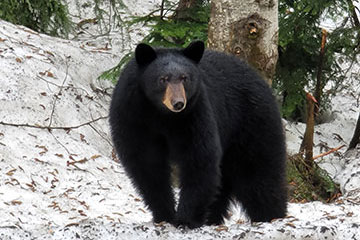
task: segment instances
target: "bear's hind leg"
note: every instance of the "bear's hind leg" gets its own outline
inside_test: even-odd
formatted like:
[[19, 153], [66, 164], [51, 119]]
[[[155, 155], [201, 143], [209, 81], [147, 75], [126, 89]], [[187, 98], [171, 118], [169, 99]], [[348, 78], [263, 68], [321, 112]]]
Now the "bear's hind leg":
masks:
[[232, 159], [232, 182], [234, 198], [239, 201], [252, 222], [270, 222], [272, 219], [285, 217], [287, 209], [287, 188], [285, 166], [285, 152], [281, 147], [275, 152], [276, 146], [271, 146], [272, 152], [263, 147], [250, 143], [244, 148], [234, 148], [231, 155]]
[[[243, 175], [239, 177], [238, 183], [235, 188], [234, 191], [235, 198], [239, 201], [252, 222], [270, 222], [272, 219], [285, 217], [287, 208], [287, 189], [285, 180], [281, 173], [273, 174], [267, 174], [263, 172], [264, 173], [253, 173], [247, 174], [243, 173]], [[271, 168], [267, 169], [271, 172]]]
[[242, 188], [241, 191], [237, 191], [236, 197], [239, 201], [252, 222], [268, 222], [276, 218], [281, 218], [285, 217], [286, 213], [287, 205], [287, 200], [285, 187], [280, 185], [280, 182], [278, 186], [272, 186], [263, 182], [259, 182], [255, 183], [251, 183], [247, 186]]

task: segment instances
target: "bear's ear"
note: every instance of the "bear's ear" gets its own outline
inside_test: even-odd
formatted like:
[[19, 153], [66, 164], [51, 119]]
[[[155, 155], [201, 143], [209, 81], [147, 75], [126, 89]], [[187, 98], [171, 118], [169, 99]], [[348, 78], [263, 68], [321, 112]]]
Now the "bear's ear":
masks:
[[205, 48], [204, 43], [201, 41], [195, 41], [191, 43], [190, 44], [190, 45], [183, 50], [183, 54], [188, 58], [192, 60], [197, 63], [200, 62], [201, 59], [203, 55]]
[[145, 65], [151, 63], [156, 57], [156, 53], [154, 49], [150, 46], [146, 44], [142, 43], [138, 44], [135, 50], [135, 56], [136, 62], [140, 65]]

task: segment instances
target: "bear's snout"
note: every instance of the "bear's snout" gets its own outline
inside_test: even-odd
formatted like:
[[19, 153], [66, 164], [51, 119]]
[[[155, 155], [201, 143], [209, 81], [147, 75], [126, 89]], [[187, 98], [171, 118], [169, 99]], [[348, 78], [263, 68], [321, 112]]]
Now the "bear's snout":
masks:
[[181, 100], [177, 101], [174, 101], [172, 105], [173, 105], [174, 110], [179, 111], [183, 110], [183, 109], [185, 105], [183, 101]]
[[186, 96], [185, 89], [183, 83], [173, 83], [169, 82], [166, 87], [165, 93], [163, 99], [163, 103], [170, 111], [175, 112], [179, 112], [185, 109], [186, 105]]

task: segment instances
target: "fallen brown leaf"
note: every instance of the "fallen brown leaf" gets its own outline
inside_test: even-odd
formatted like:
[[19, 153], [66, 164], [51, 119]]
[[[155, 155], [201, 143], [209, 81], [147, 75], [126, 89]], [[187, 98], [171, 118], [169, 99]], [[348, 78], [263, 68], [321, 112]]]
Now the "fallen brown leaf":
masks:
[[80, 133], [80, 139], [82, 142], [86, 142], [85, 137], [86, 136]]
[[93, 155], [90, 159], [94, 160], [102, 156], [100, 155]]
[[145, 213], [147, 212], [143, 209], [141, 208], [137, 209], [144, 213]]
[[11, 176], [13, 176], [14, 172], [18, 169], [13, 169], [9, 171], [6, 173], [6, 175]]
[[345, 215], [348, 217], [352, 217], [354, 213], [353, 212], [349, 212]]
[[219, 232], [224, 231], [228, 231], [228, 227], [223, 225], [221, 225], [215, 228], [215, 230]]
[[48, 71], [47, 72], [47, 76], [50, 77], [54, 78], [54, 74]]
[[296, 227], [293, 223], [289, 222], [288, 223], [284, 224], [293, 228], [297, 228]]
[[11, 203], [13, 205], [20, 205], [23, 203], [20, 201], [16, 200], [12, 200]]

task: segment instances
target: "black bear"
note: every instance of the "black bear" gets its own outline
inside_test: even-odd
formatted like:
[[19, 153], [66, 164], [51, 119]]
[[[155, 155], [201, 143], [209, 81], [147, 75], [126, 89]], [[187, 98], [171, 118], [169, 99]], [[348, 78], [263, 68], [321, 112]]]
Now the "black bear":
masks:
[[[151, 211], [155, 222], [166, 221], [176, 226], [195, 228], [207, 224], [221, 224], [227, 216], [230, 202], [234, 200], [241, 204], [251, 221], [267, 221], [285, 216], [287, 207], [287, 193], [285, 168], [286, 154], [282, 124], [278, 109], [270, 88], [256, 72], [238, 58], [214, 51], [204, 49], [204, 43], [196, 40], [184, 49], [166, 48], [155, 49], [146, 44], [140, 44], [136, 47], [135, 56], [124, 69], [114, 90], [110, 108], [110, 125], [114, 145], [127, 174]], [[172, 164], [177, 165], [179, 171], [180, 191], [177, 208], [170, 177]]]

